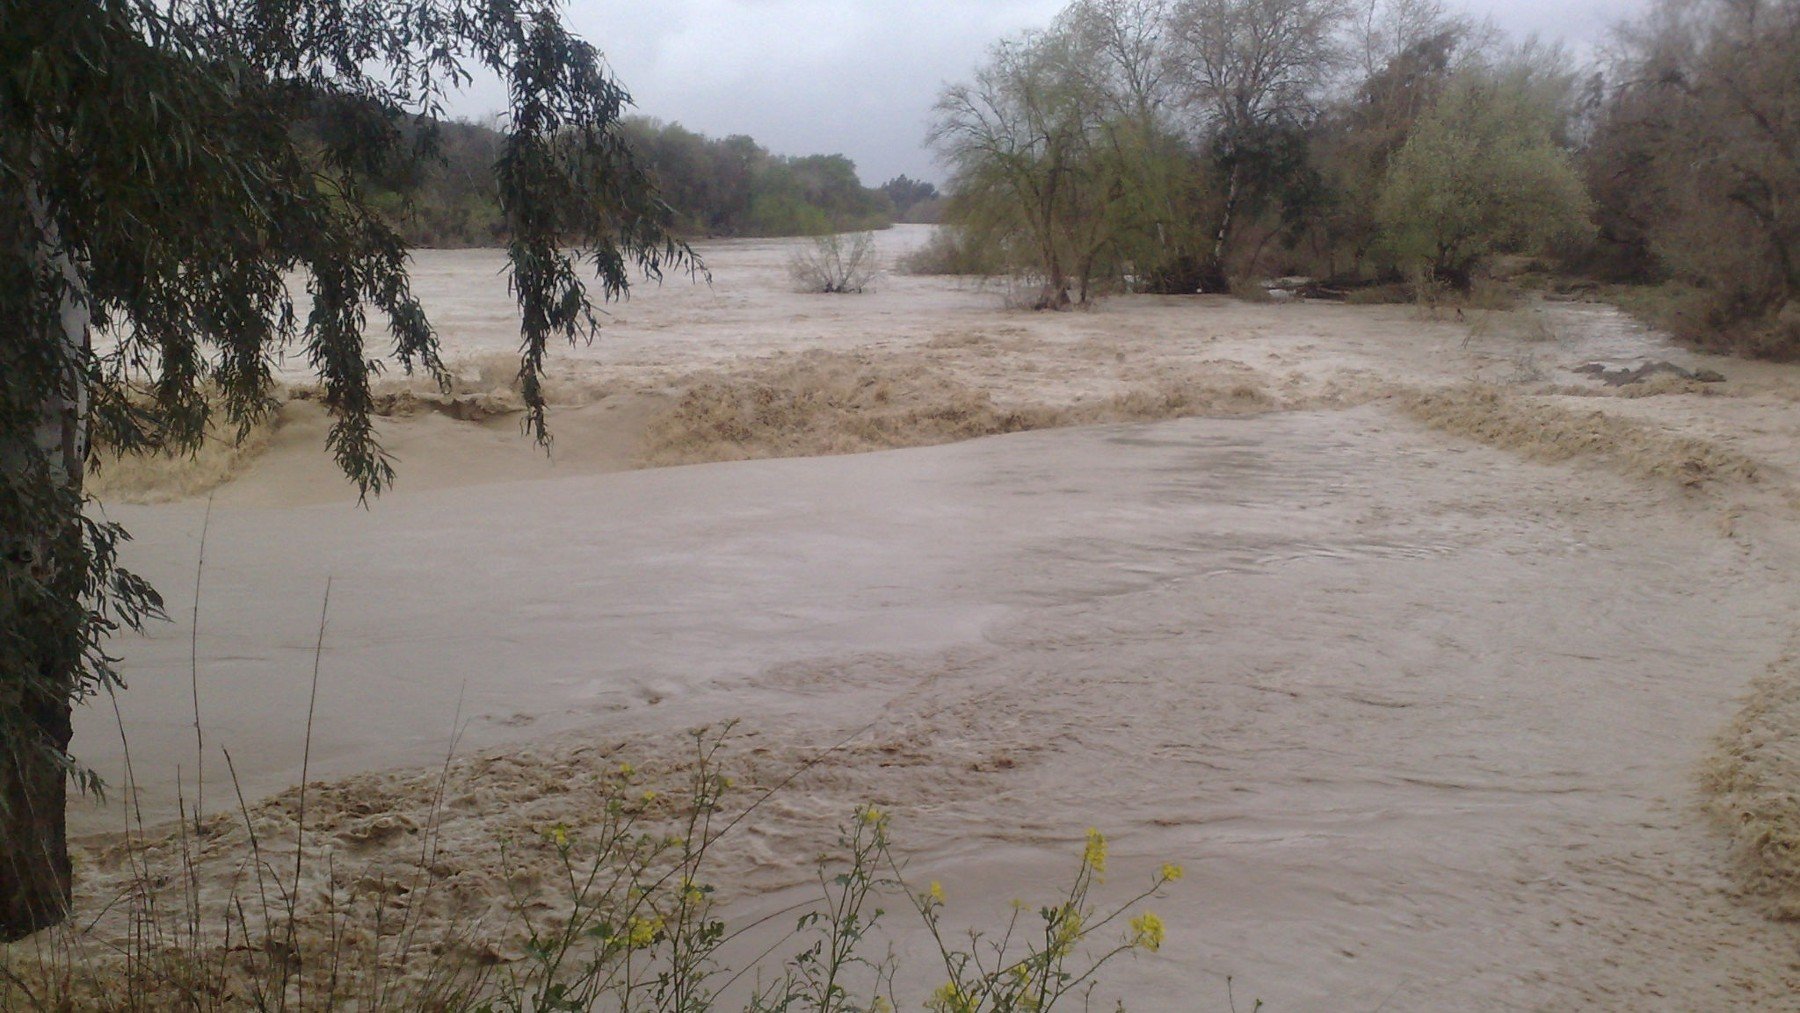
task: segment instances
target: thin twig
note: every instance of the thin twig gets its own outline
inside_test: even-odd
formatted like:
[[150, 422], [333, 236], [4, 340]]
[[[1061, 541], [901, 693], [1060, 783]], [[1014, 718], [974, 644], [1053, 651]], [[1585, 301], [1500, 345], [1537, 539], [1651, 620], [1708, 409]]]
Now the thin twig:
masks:
[[[297, 952], [297, 930], [295, 906], [298, 900], [304, 861], [304, 826], [306, 811], [307, 786], [317, 693], [320, 677], [323, 645], [327, 624], [332, 583], [332, 578], [328, 576], [324, 593], [317, 635], [305, 733], [296, 825], [296, 851], [293, 884], [290, 893], [287, 927], [289, 961]], [[297, 1005], [304, 1009], [304, 975], [298, 978], [300, 992]]]
[[196, 797], [194, 809], [194, 827], [196, 837], [200, 836], [204, 797], [204, 741], [201, 717], [198, 681], [198, 663], [197, 644], [202, 582], [213, 502], [213, 496], [209, 494], [199, 542], [190, 633], [190, 672], [197, 755], [196, 778]]
[[[235, 766], [228, 749], [221, 749], [231, 778], [251, 847], [253, 862], [256, 870], [259, 898], [262, 910], [264, 932], [267, 933], [270, 919], [270, 911], [265, 876], [265, 869], [271, 877], [274, 871], [263, 861], [260, 848], [260, 840], [244, 796], [240, 779], [235, 770]], [[244, 923], [247, 943], [249, 934], [249, 923], [242, 917], [240, 900], [240, 920]]]

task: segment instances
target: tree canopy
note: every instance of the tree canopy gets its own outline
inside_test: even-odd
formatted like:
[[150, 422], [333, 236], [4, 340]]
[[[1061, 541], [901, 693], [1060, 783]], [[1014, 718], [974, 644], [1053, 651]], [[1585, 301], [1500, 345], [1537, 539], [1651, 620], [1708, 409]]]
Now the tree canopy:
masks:
[[1570, 156], [1555, 143], [1556, 109], [1536, 96], [1529, 80], [1520, 74], [1469, 73], [1455, 80], [1430, 113], [1421, 119], [1392, 160], [1376, 211], [1390, 248], [1400, 262], [1421, 265], [1437, 278], [1467, 288], [1471, 268], [1482, 257], [1495, 251], [1540, 249], [1550, 242], [1585, 235], [1592, 206]]
[[1105, 217], [1100, 207], [1111, 195], [1107, 171], [1099, 156], [1099, 103], [1077, 68], [1082, 55], [1067, 32], [1033, 33], [996, 45], [972, 83], [951, 86], [940, 97], [930, 139], [954, 170], [949, 218], [984, 244], [1003, 251], [1003, 260], [1020, 266], [1042, 288], [1035, 302], [1042, 309], [1070, 304], [1070, 285], [1078, 285], [1084, 302], [1092, 262], [1105, 240]]
[[641, 118], [628, 119], [625, 131], [640, 159], [684, 229], [709, 236], [793, 236], [868, 229], [890, 225], [894, 208], [880, 191], [862, 186], [853, 161], [842, 154], [776, 156], [749, 137], [740, 134], [717, 140], [672, 124]]
[[1059, 278], [1082, 291], [1222, 292], [1268, 273], [1321, 276], [1343, 284], [1400, 281], [1421, 265], [1438, 280], [1466, 285], [1471, 271], [1495, 252], [1537, 253], [1580, 238], [1589, 202], [1573, 161], [1579, 136], [1575, 78], [1562, 51], [1528, 42], [1508, 50], [1491, 29], [1454, 15], [1438, 0], [1073, 0], [1049, 28], [1000, 45], [968, 82], [944, 89], [930, 137], [952, 170], [946, 220], [969, 262], [1048, 284], [1040, 305], [1058, 305]]
[[1800, 357], [1800, 3], [1795, 0], [1661, 0], [1621, 33], [1616, 53], [1597, 83], [1597, 122], [1585, 156], [1587, 175], [1600, 202], [1603, 251], [1627, 277], [1669, 276], [1696, 290], [1669, 322], [1690, 338], [1780, 357]]
[[[863, 186], [851, 161], [843, 155], [785, 156], [774, 154], [749, 137], [710, 138], [679, 125], [631, 115], [620, 126], [639, 166], [651, 178], [672, 215], [671, 226], [686, 235], [712, 237], [790, 236], [886, 227], [895, 209], [880, 191]], [[493, 169], [505, 138], [493, 124], [461, 120], [424, 125], [434, 136], [437, 158], [392, 166], [367, 177], [372, 202], [410, 245], [424, 247], [502, 246], [509, 237], [499, 204]], [[310, 136], [319, 130], [315, 120], [297, 126]]]
[[[0, 619], [0, 939], [58, 920], [70, 891], [62, 828], [65, 775], [81, 771], [69, 752], [69, 703], [121, 683], [104, 647], [108, 632], [155, 611], [155, 592], [112, 565], [120, 530], [86, 518], [81, 481], [95, 434], [120, 450], [193, 449], [212, 428], [246, 427], [271, 410], [275, 357], [295, 352], [317, 373], [332, 423], [326, 447], [364, 494], [379, 493], [394, 477], [373, 428], [371, 378], [385, 363], [442, 376], [434, 330], [408, 285], [406, 249], [365, 186], [371, 174], [403, 172], [433, 155], [444, 97], [479, 67], [501, 76], [510, 96], [493, 177], [507, 236], [512, 288], [521, 308], [520, 378], [530, 431], [548, 440], [540, 378], [552, 341], [590, 339], [599, 327], [594, 302], [624, 295], [633, 276], [698, 265], [667, 228], [670, 213], [633, 157], [619, 124], [630, 97], [606, 72], [600, 52], [565, 29], [558, 0], [0, 0], [0, 293]], [[370, 347], [371, 317], [384, 327], [385, 339]]]

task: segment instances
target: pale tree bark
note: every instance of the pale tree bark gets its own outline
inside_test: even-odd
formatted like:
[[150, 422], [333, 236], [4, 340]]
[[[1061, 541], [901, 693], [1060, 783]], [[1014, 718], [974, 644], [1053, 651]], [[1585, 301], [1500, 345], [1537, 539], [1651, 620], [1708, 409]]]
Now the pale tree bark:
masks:
[[[0, 692], [17, 695], [17, 711], [25, 727], [6, 729], [0, 748], [0, 941], [17, 939], [62, 921], [71, 904], [72, 882], [65, 827], [68, 775], [62, 762], [72, 735], [72, 702], [79, 653], [74, 647], [75, 630], [66, 632], [67, 642], [37, 645], [38, 672], [0, 673]], [[0, 446], [0, 468], [29, 468], [34, 459], [45, 464], [47, 479], [79, 501], [86, 455], [88, 396], [84, 366], [88, 351], [91, 315], [81, 272], [65, 248], [41, 194], [32, 189], [24, 195], [38, 244], [28, 253], [40, 277], [54, 280], [61, 293], [58, 314], [50, 321], [16, 323], [43, 328], [42, 340], [55, 343], [63, 374], [59, 388], [44, 401], [31, 448]], [[70, 517], [59, 530], [15, 550], [26, 555], [35, 579], [79, 591], [81, 574], [72, 572], [80, 559], [78, 519]], [[9, 615], [0, 618], [15, 623], [28, 617]]]
[[1225, 261], [1228, 245], [1240, 195], [1240, 170], [1234, 165], [1229, 173], [1227, 187], [1212, 251], [1212, 266], [1218, 278], [1222, 279], [1226, 277], [1226, 268]]

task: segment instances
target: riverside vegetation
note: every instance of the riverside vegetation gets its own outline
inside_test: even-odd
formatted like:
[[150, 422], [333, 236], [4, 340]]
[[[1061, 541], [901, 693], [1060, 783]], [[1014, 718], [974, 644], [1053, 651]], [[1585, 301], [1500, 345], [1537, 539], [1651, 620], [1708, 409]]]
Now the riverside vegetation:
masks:
[[1440, 287], [1467, 294], [1503, 256], [1534, 258], [1546, 272], [1638, 287], [1621, 300], [1690, 343], [1779, 359], [1800, 354], [1800, 120], [1793, 80], [1800, 63], [1800, 5], [1788, 0], [1662, 0], [1618, 32], [1606, 56], [1584, 67], [1557, 46], [1515, 41], [1435, 0], [1077, 0], [1048, 27], [998, 42], [973, 78], [943, 91], [931, 137], [949, 170], [945, 234], [920, 269], [1014, 277], [1036, 292], [1030, 304], [1054, 309], [1110, 292], [1246, 292], [1271, 275], [1313, 278], [1312, 294], [1340, 297], [1359, 290], [1425, 298]]
[[[688, 760], [665, 772], [678, 783], [660, 788], [628, 761], [595, 773], [576, 790], [597, 794], [569, 816], [498, 843], [507, 917], [501, 925], [483, 921], [440, 853], [439, 829], [452, 775], [447, 757], [425, 824], [402, 838], [389, 864], [336, 859], [346, 837], [327, 832], [349, 815], [330, 796], [308, 800], [307, 787], [253, 806], [238, 791], [236, 814], [184, 814], [174, 827], [135, 827], [110, 859], [128, 866], [127, 888], [83, 929], [54, 929], [0, 954], [0, 1001], [7, 1009], [61, 1011], [425, 1009], [490, 1013], [596, 1010], [892, 1011], [903, 1007], [895, 982], [901, 966], [882, 946], [886, 905], [900, 905], [921, 920], [935, 943], [942, 981], [924, 1004], [939, 1013], [1023, 1013], [1091, 1002], [1103, 965], [1134, 950], [1155, 953], [1166, 939], [1163, 920], [1142, 905], [1181, 879], [1184, 870], [1169, 863], [1124, 900], [1100, 900], [1107, 872], [1107, 839], [1090, 828], [1071, 877], [1059, 892], [1032, 905], [1017, 900], [997, 930], [958, 937], [943, 924], [950, 901], [940, 883], [916, 881], [891, 842], [891, 816], [874, 806], [860, 806], [840, 828], [837, 849], [817, 859], [817, 898], [733, 927], [716, 914], [708, 855], [793, 778], [759, 790], [742, 788], [726, 772], [731, 726], [693, 731]], [[224, 846], [242, 853], [243, 864], [222, 893], [199, 880], [199, 855]], [[392, 824], [363, 830], [363, 843], [395, 836]]]

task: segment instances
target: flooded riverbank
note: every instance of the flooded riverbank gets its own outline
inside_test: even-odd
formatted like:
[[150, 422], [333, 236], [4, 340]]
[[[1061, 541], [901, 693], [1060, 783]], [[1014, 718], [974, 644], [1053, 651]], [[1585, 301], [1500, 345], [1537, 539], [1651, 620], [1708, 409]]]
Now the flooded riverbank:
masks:
[[[1604, 307], [1541, 303], [1460, 322], [1401, 307], [1242, 303], [1216, 298], [1116, 298], [1085, 314], [1012, 313], [991, 292], [939, 279], [892, 278], [869, 297], [804, 297], [784, 291], [782, 243], [741, 243], [709, 251], [714, 286], [650, 289], [620, 310], [602, 342], [562, 361], [556, 456], [535, 456], [506, 413], [471, 422], [430, 410], [387, 420], [403, 485], [363, 512], [330, 473], [303, 407], [216, 497], [207, 534], [197, 659], [186, 624], [206, 501], [110, 507], [136, 536], [129, 561], [168, 593], [179, 621], [122, 645], [133, 688], [120, 699], [147, 820], [173, 815], [177, 769], [191, 800], [193, 659], [209, 749], [230, 748], [246, 795], [275, 794], [297, 779], [322, 590], [332, 580], [310, 769], [360, 821], [387, 813], [423, 825], [453, 726], [461, 729], [446, 795], [476, 799], [443, 815], [441, 853], [478, 888], [460, 917], [498, 918], [497, 843], [584, 814], [592, 799], [556, 790], [601, 766], [674, 764], [692, 726], [739, 720], [730, 751], [759, 784], [851, 740], [780, 792], [717, 857], [721, 900], [742, 920], [791, 903], [853, 805], [882, 805], [919, 874], [942, 881], [962, 919], [994, 919], [1063, 870], [1089, 825], [1111, 834], [1120, 878], [1178, 861], [1189, 873], [1158, 906], [1170, 932], [1161, 953], [1114, 966], [1105, 989], [1143, 1010], [1223, 1007], [1225, 982], [1278, 1008], [1774, 1007], [1792, 999], [1798, 936], [1737, 895], [1731, 842], [1707, 817], [1700, 772], [1752, 682], [1789, 649], [1796, 584], [1791, 492], [1800, 373], [1727, 362], [1719, 389], [1618, 397], [1570, 366], [1685, 357]], [[754, 389], [791, 390], [775, 432], [811, 407], [806, 362], [850, 369], [846, 387], [926, 376], [984, 396], [996, 413], [1065, 412], [1032, 431], [873, 453], [642, 468], [657, 430], [696, 388], [750, 377], [752, 394], [723, 399], [756, 420]], [[422, 254], [420, 284], [454, 361], [483, 362], [512, 342], [494, 253]], [[97, 908], [125, 870], [99, 859], [125, 817], [117, 807], [73, 814], [88, 837], [82, 904]], [[123, 760], [109, 711], [83, 713], [77, 751], [118, 784]], [[1109, 420], [1093, 406], [1172, 385], [1224, 392]], [[1417, 409], [1427, 394], [1506, 423], [1506, 438]], [[891, 388], [929, 421], [940, 387]], [[890, 914], [899, 953], [922, 957], [920, 932]], [[234, 801], [208, 753], [208, 810]], [[797, 438], [749, 458], [844, 449]], [[339, 848], [398, 860], [416, 840]], [[222, 885], [234, 859], [222, 847], [202, 873]], [[1751, 461], [1694, 476], [1684, 460]], [[1550, 457], [1519, 452], [1529, 437], [1569, 450]]]

